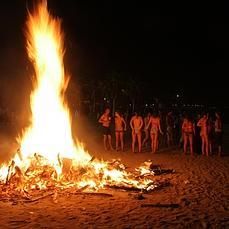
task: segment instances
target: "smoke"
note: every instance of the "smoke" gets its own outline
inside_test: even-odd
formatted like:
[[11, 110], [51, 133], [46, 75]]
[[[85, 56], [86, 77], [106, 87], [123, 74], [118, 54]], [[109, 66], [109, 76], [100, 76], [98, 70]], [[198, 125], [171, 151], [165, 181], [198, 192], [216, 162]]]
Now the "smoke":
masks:
[[[30, 110], [29, 106], [29, 102], [31, 86], [31, 81], [28, 75], [28, 68], [26, 68], [26, 64], [22, 65], [23, 64], [15, 64], [16, 60], [13, 60], [13, 55], [12, 53], [8, 56], [6, 56], [4, 63], [0, 67], [1, 76], [0, 77], [0, 162], [6, 161], [10, 160], [15, 153], [18, 147], [15, 139], [21, 132], [23, 128], [27, 125], [29, 121], [28, 119]], [[14, 57], [18, 55], [15, 54]]]
[[103, 144], [102, 145], [103, 137], [99, 130], [96, 119], [90, 120], [90, 118], [88, 116], [77, 113], [73, 118], [73, 123], [72, 127], [73, 135], [74, 139], [84, 144], [85, 149], [91, 153], [97, 152], [102, 150]]

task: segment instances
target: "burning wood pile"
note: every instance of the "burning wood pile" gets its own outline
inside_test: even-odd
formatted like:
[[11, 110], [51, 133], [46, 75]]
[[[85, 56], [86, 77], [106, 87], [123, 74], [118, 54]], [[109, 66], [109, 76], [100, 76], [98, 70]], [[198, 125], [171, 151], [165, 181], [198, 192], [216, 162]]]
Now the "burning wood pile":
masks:
[[[62, 170], [61, 174], [58, 173], [54, 166], [50, 165], [47, 160], [36, 153], [30, 160], [30, 164], [24, 172], [13, 160], [6, 170], [6, 166], [4, 169], [7, 172], [4, 180], [0, 178], [0, 199], [3, 200], [19, 201], [19, 200], [27, 202], [35, 201], [46, 196], [53, 195], [54, 193], [61, 192], [68, 190], [69, 192], [78, 193], [98, 192], [104, 189], [118, 189], [128, 191], [133, 191], [149, 193], [155, 189], [165, 185], [165, 183], [153, 182], [152, 177], [156, 171], [159, 176], [158, 168], [154, 168], [151, 162], [146, 162], [132, 173], [126, 171], [126, 166], [122, 164], [120, 160], [114, 160], [110, 162], [102, 162], [92, 158], [87, 164], [74, 166], [74, 161], [67, 159], [59, 159], [59, 165]], [[142, 174], [143, 169], [149, 171]], [[166, 170], [172, 172], [172, 170]]]
[[[61, 192], [65, 190], [69, 190], [75, 192], [96, 192], [103, 189], [111, 189], [111, 188], [129, 191], [150, 192], [166, 184], [163, 183], [155, 182], [151, 179], [155, 171], [152, 168], [152, 163], [146, 162], [149, 164], [147, 173], [143, 174], [141, 173], [142, 169], [147, 170], [146, 166], [141, 166], [134, 172], [127, 172], [125, 166], [118, 160], [114, 160], [110, 162], [101, 162], [93, 158], [86, 164], [82, 166], [74, 166], [74, 162], [68, 159], [59, 159], [62, 169], [62, 173], [58, 174], [57, 170], [52, 166], [48, 164], [46, 159], [39, 155], [34, 154], [33, 158], [30, 158], [30, 166], [24, 171], [16, 165], [14, 161], [8, 166], [5, 180], [0, 180], [0, 194], [1, 200], [8, 200], [21, 199], [27, 201], [31, 201], [37, 198], [37, 195], [42, 197], [44, 193], [48, 194], [55, 192]], [[2, 167], [0, 171], [4, 171]]]
[[48, 11], [46, 0], [41, 0], [38, 6], [33, 13], [29, 13], [26, 25], [27, 51], [34, 68], [35, 75], [33, 78], [34, 87], [30, 97], [31, 111], [30, 125], [17, 140], [21, 148], [17, 153], [10, 164], [0, 167], [0, 195], [1, 199], [11, 200], [17, 198], [29, 201], [37, 200], [39, 195], [51, 191], [51, 194], [65, 190], [73, 190], [73, 192], [97, 191], [106, 188], [113, 188], [149, 192], [161, 185], [148, 178], [156, 173], [152, 168], [141, 167], [134, 172], [127, 172], [126, 168], [120, 161], [116, 160], [109, 162], [100, 161], [93, 158], [84, 149], [72, 136], [70, 112], [65, 101], [64, 95], [70, 78], [65, 75], [63, 59], [64, 54], [63, 35], [60, 20], [51, 16]]

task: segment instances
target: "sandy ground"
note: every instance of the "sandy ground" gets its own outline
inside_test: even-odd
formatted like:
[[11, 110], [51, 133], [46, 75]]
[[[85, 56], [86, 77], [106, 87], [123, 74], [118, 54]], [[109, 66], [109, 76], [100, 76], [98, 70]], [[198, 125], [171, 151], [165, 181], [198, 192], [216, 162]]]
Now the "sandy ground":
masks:
[[[0, 201], [0, 222], [1, 228], [210, 228], [229, 228], [229, 185], [228, 181], [229, 161], [229, 157], [221, 157], [213, 156], [208, 158], [200, 156], [182, 156], [180, 152], [173, 151], [171, 152], [163, 152], [153, 155], [148, 153], [136, 154], [129, 152], [121, 153], [113, 152], [108, 154], [104, 152], [105, 158], [121, 158], [126, 165], [132, 168], [140, 165], [140, 163], [148, 159], [152, 159], [156, 164], [160, 164], [164, 168], [172, 168], [176, 170], [176, 174], [168, 174], [155, 177], [155, 179], [168, 179], [172, 185], [148, 194], [144, 194], [145, 199], [141, 200], [136, 199], [136, 193], [116, 191], [101, 190], [104, 192], [112, 194], [112, 197], [100, 196], [68, 195], [58, 195], [56, 204], [51, 196], [33, 203], [22, 203], [14, 204]], [[144, 203], [157, 204], [179, 204], [179, 208], [161, 207], [141, 207]]]
[[[118, 158], [132, 170], [146, 160], [150, 159], [156, 164], [167, 169], [175, 169], [177, 173], [164, 175], [155, 176], [155, 180], [169, 180], [170, 186], [154, 191], [149, 194], [143, 194], [145, 199], [139, 200], [135, 197], [137, 193], [113, 190], [101, 190], [101, 192], [112, 194], [112, 196], [96, 196], [65, 194], [58, 194], [56, 203], [51, 196], [32, 203], [16, 203], [0, 201], [0, 228], [229, 228], [229, 156], [220, 157], [216, 156], [205, 157], [198, 155], [192, 157], [189, 155], [184, 156], [181, 152], [175, 150], [165, 151], [161, 151], [156, 154], [144, 153], [138, 154], [134, 154], [129, 151], [123, 152], [104, 152], [101, 148], [101, 144], [97, 142], [99, 146], [95, 147], [92, 145], [89, 147], [96, 157], [107, 159]], [[0, 135], [1, 139], [0, 150], [1, 159], [7, 150], [12, 152], [17, 147], [15, 143], [8, 143], [7, 138]], [[143, 207], [144, 204], [159, 204], [178, 204], [178, 208], [166, 207]], [[96, 137], [94, 140], [99, 141]]]

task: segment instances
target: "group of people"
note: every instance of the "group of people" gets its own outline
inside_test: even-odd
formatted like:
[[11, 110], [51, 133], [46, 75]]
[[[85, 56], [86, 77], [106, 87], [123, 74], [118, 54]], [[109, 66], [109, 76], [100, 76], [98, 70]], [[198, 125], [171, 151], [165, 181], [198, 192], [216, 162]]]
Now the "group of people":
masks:
[[[132, 136], [132, 152], [135, 152], [135, 147], [137, 142], [138, 148], [138, 152], [142, 152], [142, 145], [145, 145], [150, 135], [151, 139], [151, 149], [154, 154], [158, 148], [158, 135], [159, 133], [163, 134], [160, 124], [160, 120], [159, 116], [154, 112], [151, 116], [150, 112], [144, 119], [136, 112], [133, 115], [130, 120], [130, 125]], [[105, 150], [109, 150], [109, 149], [113, 150], [111, 139], [111, 129], [110, 127], [112, 119], [110, 114], [110, 110], [108, 107], [99, 119], [99, 123], [103, 124], [102, 125], [103, 131], [103, 142]], [[122, 151], [124, 150], [124, 133], [127, 129], [127, 125], [125, 120], [119, 112], [115, 112], [115, 128], [116, 150], [119, 150], [119, 145]], [[144, 128], [145, 137], [142, 143], [142, 131]]]
[[[221, 155], [222, 149], [222, 121], [219, 113], [216, 112], [214, 120], [206, 114], [199, 118], [195, 121], [186, 115], [180, 120], [181, 124], [180, 139], [183, 145], [183, 150], [186, 155], [188, 147], [189, 146], [191, 155], [193, 155], [195, 138], [201, 137], [201, 150], [203, 155], [209, 155], [213, 150], [213, 144], [217, 145], [217, 151], [219, 155]], [[165, 128], [163, 133], [161, 126], [161, 117], [157, 112], [149, 113], [143, 118], [135, 111], [129, 122], [129, 126], [131, 130], [132, 142], [131, 146], [132, 152], [135, 152], [135, 148], [137, 143], [137, 151], [142, 153], [142, 149], [151, 139], [151, 150], [154, 154], [159, 148], [159, 135], [166, 137], [167, 145], [168, 146], [176, 145], [174, 143], [174, 130], [175, 126], [174, 119], [172, 112], [168, 112], [165, 118]], [[127, 129], [127, 122], [120, 112], [116, 111], [114, 119], [115, 139], [115, 150], [119, 150], [124, 151], [124, 133]], [[108, 107], [99, 119], [99, 123], [102, 125], [103, 133], [103, 144], [105, 150], [114, 150], [112, 146], [111, 129], [112, 118], [110, 109]]]
[[[218, 155], [220, 156], [222, 152], [222, 122], [220, 114], [217, 112], [215, 112], [215, 119], [214, 119], [207, 114], [203, 114], [201, 118], [197, 121], [196, 126], [194, 121], [189, 117], [185, 117], [183, 121], [182, 128], [182, 132], [184, 152], [185, 154], [187, 151], [187, 146], [189, 142], [190, 150], [191, 154], [193, 154], [193, 147], [194, 137], [198, 134], [200, 135], [201, 141], [201, 151], [202, 155], [210, 156], [209, 155], [209, 153], [212, 154], [214, 145], [216, 146]], [[197, 128], [199, 128], [199, 133], [195, 133]]]
[[[99, 123], [103, 124], [102, 125], [103, 131], [103, 141], [104, 149], [107, 150], [113, 150], [111, 139], [111, 127], [110, 129], [112, 119], [110, 114], [110, 110], [108, 107], [99, 119]], [[121, 150], [124, 151], [124, 130], [125, 132], [127, 127], [126, 122], [119, 112], [115, 112], [115, 130], [116, 146], [116, 150], [120, 149], [119, 148], [119, 144], [120, 142]]]

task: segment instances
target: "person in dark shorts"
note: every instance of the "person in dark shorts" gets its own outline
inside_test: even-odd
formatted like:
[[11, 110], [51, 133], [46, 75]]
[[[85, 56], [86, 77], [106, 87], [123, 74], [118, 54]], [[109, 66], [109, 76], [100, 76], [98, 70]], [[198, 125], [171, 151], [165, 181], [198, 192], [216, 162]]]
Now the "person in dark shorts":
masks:
[[215, 114], [216, 118], [214, 128], [215, 126], [215, 140], [218, 150], [218, 155], [221, 156], [222, 152], [222, 122], [220, 114], [217, 111]]
[[113, 150], [113, 149], [111, 141], [111, 131], [110, 127], [111, 121], [110, 110], [108, 107], [99, 119], [99, 123], [103, 124], [102, 125], [103, 131], [103, 139], [104, 149], [106, 150], [110, 149]]
[[101, 126], [103, 127], [103, 135], [106, 136], [107, 136], [111, 135], [111, 131], [110, 127]]

